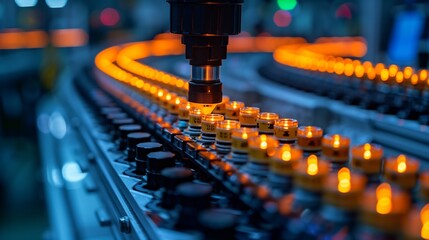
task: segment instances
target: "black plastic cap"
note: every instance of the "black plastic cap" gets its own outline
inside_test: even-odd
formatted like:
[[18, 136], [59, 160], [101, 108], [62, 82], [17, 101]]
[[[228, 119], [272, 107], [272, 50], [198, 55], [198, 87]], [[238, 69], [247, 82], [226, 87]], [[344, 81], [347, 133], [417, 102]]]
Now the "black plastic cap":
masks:
[[174, 190], [179, 184], [187, 182], [191, 182], [193, 179], [193, 173], [190, 169], [183, 167], [174, 167], [170, 168], [167, 168], [161, 171], [162, 179], [162, 186], [166, 188], [167, 189]]
[[176, 189], [177, 193], [179, 197], [179, 203], [183, 206], [191, 207], [195, 209], [204, 209], [210, 207], [210, 196], [212, 192], [212, 188], [209, 184], [191, 183], [183, 183], [178, 185]]
[[136, 150], [137, 152], [136, 156], [136, 160], [146, 160], [148, 154], [152, 152], [158, 152], [163, 150], [163, 146], [161, 143], [153, 142], [143, 142], [145, 143], [140, 143], [136, 145]]
[[112, 121], [112, 123], [115, 129], [119, 129], [119, 126], [124, 125], [130, 124], [134, 123], [134, 119], [130, 118], [122, 118], [120, 119], [116, 119]]
[[175, 166], [175, 154], [171, 152], [165, 151], [161, 151], [157, 152], [153, 152], [148, 154], [147, 157], [147, 170], [150, 171], [160, 172], [162, 170], [166, 168], [173, 167]]
[[122, 139], [126, 139], [128, 134], [133, 132], [137, 132], [141, 130], [141, 126], [136, 124], [126, 124], [128, 125], [123, 125], [119, 126], [120, 136]]
[[143, 132], [135, 132], [127, 135], [128, 141], [128, 146], [129, 148], [133, 148], [136, 147], [137, 144], [144, 142], [149, 142], [151, 138], [151, 136], [149, 133]]
[[235, 239], [235, 229], [238, 224], [239, 216], [231, 209], [209, 209], [211, 210], [206, 210], [201, 213], [199, 217], [199, 223], [203, 230], [206, 239], [210, 240], [219, 239]]
[[192, 81], [192, 79], [189, 83], [188, 100], [189, 102], [200, 103], [221, 103], [222, 101], [222, 84], [219, 80], [207, 81]]

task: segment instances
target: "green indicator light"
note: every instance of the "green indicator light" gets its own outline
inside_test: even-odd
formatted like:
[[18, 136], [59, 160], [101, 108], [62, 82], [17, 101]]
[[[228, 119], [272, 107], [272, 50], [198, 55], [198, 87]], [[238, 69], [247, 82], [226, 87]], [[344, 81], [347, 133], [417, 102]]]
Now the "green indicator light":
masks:
[[277, 0], [277, 3], [280, 9], [285, 10], [291, 10], [295, 8], [297, 4], [297, 0]]

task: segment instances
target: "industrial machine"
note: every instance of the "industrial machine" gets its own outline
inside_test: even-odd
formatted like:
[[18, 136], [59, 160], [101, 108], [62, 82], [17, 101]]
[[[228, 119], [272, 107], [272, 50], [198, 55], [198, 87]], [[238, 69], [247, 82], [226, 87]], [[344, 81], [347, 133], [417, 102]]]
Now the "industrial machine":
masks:
[[[55, 238], [62, 239], [320, 239], [387, 239], [428, 237], [429, 181], [424, 162], [416, 159], [427, 159], [428, 132], [424, 120], [427, 113], [425, 106], [411, 109], [402, 107], [406, 101], [425, 103], [427, 75], [413, 70], [409, 76], [405, 69], [370, 66], [355, 59], [345, 58], [352, 53], [327, 56], [319, 52], [318, 44], [310, 44], [299, 38], [241, 37], [231, 39], [229, 65], [224, 67], [224, 91], [231, 99], [222, 95], [220, 76], [221, 61], [226, 58], [228, 36], [240, 33], [241, 0], [220, 1], [169, 0], [171, 7], [171, 32], [182, 34], [182, 40], [170, 36], [154, 40], [111, 47], [99, 52], [94, 65], [74, 74], [63, 75], [55, 95], [40, 105], [40, 123], [46, 130], [40, 137], [46, 183], [46, 191]], [[190, 82], [177, 75], [189, 75], [188, 66], [179, 55], [184, 53], [191, 65]], [[412, 83], [413, 76], [424, 79], [415, 84], [405, 85], [401, 82]], [[240, 76], [239, 68], [249, 68], [249, 75]], [[401, 100], [398, 104], [386, 102], [399, 96]], [[398, 72], [407, 75], [398, 83]]]

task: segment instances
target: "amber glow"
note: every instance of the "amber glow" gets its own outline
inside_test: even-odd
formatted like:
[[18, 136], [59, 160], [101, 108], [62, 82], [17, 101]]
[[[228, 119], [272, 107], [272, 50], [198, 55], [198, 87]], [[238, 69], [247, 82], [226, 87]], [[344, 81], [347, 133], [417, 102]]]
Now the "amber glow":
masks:
[[396, 160], [397, 160], [397, 169], [398, 173], [402, 173], [406, 171], [407, 169], [406, 156], [402, 154], [398, 156]]
[[391, 186], [387, 183], [382, 183], [377, 187], [376, 192], [377, 201], [376, 205], [376, 209], [377, 213], [382, 214], [389, 214], [392, 210], [392, 193]]
[[365, 144], [364, 145], [364, 151], [363, 158], [366, 160], [370, 159], [372, 154], [371, 153], [371, 145], [367, 143]]
[[380, 77], [382, 81], [387, 81], [389, 78], [389, 71], [386, 69], [382, 69], [380, 73]]
[[307, 159], [307, 174], [310, 175], [317, 175], [318, 171], [318, 159], [316, 155], [310, 155]]
[[405, 80], [406, 79], [410, 78], [413, 73], [414, 69], [413, 71], [413, 68], [409, 67], [405, 67], [403, 71], [404, 75]]
[[267, 136], [265, 135], [261, 135], [260, 138], [260, 146], [259, 144], [260, 149], [267, 149], [268, 144], [267, 141]]
[[420, 81], [426, 81], [428, 77], [428, 71], [425, 69], [424, 69], [420, 71], [419, 76]]
[[236, 128], [238, 129], [233, 129], [232, 133], [232, 137], [235, 138], [240, 138], [244, 140], [251, 138], [249, 137], [254, 137], [258, 136], [258, 132], [257, 129], [253, 128]]
[[267, 120], [275, 120], [279, 118], [278, 114], [274, 113], [266, 112], [264, 112], [260, 114], [259, 117], [260, 119]]
[[399, 71], [396, 75], [396, 81], [398, 84], [403, 82], [404, 78], [403, 72]]
[[226, 108], [239, 109], [243, 108], [244, 107], [244, 103], [242, 102], [237, 101], [234, 101], [230, 102], [226, 104]]
[[282, 155], [281, 159], [285, 161], [290, 161], [292, 156], [291, 154], [291, 150], [289, 145], [285, 145], [282, 149], [283, 152]]
[[61, 47], [76, 47], [85, 45], [87, 43], [88, 39], [87, 33], [82, 29], [61, 29], [57, 30], [53, 30], [51, 37], [51, 42], [52, 42], [54, 46]]
[[424, 239], [429, 239], [429, 204], [427, 204], [421, 209], [420, 214], [420, 218], [422, 226], [421, 231], [421, 237]]
[[333, 137], [334, 138], [333, 141], [333, 146], [334, 148], [338, 148], [340, 145], [340, 135], [335, 134]]
[[[240, 123], [238, 121], [230, 120], [222, 120], [217, 123], [217, 128], [222, 129], [228, 130], [240, 128]], [[222, 116], [223, 118], [223, 115], [219, 115]]]
[[338, 184], [337, 188], [339, 192], [344, 193], [350, 192], [351, 188], [351, 184], [350, 180], [351, 178], [349, 169], [345, 167], [344, 167], [340, 169], [338, 173]]

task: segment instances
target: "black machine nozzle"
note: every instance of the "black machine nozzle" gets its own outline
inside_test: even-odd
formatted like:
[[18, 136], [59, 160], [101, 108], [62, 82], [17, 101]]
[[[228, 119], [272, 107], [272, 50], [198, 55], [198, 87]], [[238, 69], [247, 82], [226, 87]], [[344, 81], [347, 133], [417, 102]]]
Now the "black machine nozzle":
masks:
[[222, 84], [219, 78], [219, 69], [223, 59], [225, 59], [227, 54], [228, 36], [238, 34], [241, 30], [241, 5], [244, 0], [167, 0], [170, 5], [170, 32], [178, 34], [182, 34], [182, 43], [186, 45], [185, 57], [189, 59], [192, 66], [192, 75], [189, 84], [189, 88], [188, 101], [195, 103], [220, 103], [222, 100]]

